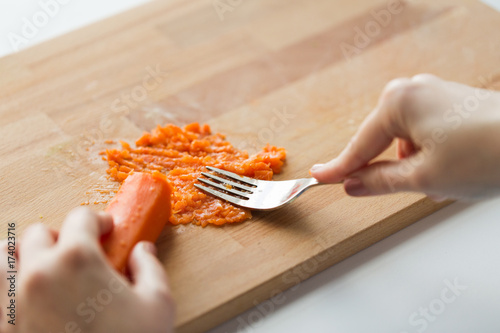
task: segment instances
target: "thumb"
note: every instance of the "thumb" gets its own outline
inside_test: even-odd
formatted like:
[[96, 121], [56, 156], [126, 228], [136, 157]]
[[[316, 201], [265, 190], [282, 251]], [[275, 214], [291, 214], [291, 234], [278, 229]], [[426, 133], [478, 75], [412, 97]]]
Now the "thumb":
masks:
[[412, 166], [413, 156], [406, 159], [398, 161], [386, 161], [376, 162], [368, 166], [357, 171], [344, 180], [344, 186], [346, 193], [352, 196], [367, 196], [394, 193], [397, 192], [415, 190], [413, 181], [416, 168]]
[[392, 142], [394, 138], [410, 139], [407, 131], [400, 117], [401, 109], [401, 101], [407, 88], [412, 82], [408, 79], [398, 79], [390, 82], [386, 87], [382, 95], [376, 108], [369, 114], [347, 146], [338, 157], [323, 165], [315, 165], [311, 170], [311, 175], [321, 182], [328, 183], [336, 183], [367, 165], [372, 160], [388, 148]]
[[134, 248], [129, 259], [129, 269], [132, 281], [134, 282], [134, 288], [139, 295], [154, 299], [158, 296], [169, 298], [171, 294], [166, 273], [160, 262], [156, 257], [156, 248], [152, 242], [139, 242]]

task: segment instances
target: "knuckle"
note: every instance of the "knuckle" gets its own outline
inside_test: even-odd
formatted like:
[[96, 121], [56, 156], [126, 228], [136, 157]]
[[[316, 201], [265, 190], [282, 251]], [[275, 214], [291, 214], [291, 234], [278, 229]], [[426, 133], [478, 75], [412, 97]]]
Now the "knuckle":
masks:
[[387, 118], [389, 121], [389, 125], [394, 126], [398, 125], [400, 127], [407, 123], [419, 113], [419, 107], [426, 99], [430, 88], [433, 89], [428, 81], [422, 80], [397, 79], [392, 81], [388, 85], [382, 97], [387, 107], [382, 110], [387, 113]]
[[155, 296], [157, 300], [166, 306], [170, 306], [169, 307], [174, 305], [174, 301], [172, 295], [168, 289], [169, 288], [159, 288], [159, 289], [155, 291]]
[[86, 207], [79, 207], [72, 210], [71, 210], [69, 214], [67, 216], [66, 221], [69, 221], [71, 224], [76, 225], [84, 225], [90, 223], [91, 223], [96, 219], [97, 215], [97, 214], [88, 208]]
[[411, 103], [410, 99], [412, 98], [415, 83], [413, 83], [408, 79], [396, 79], [388, 83], [382, 95], [382, 99], [383, 103], [386, 107], [382, 108], [381, 111], [388, 114], [386, 118], [392, 121], [400, 121], [402, 112], [405, 112], [407, 105]]
[[23, 290], [26, 295], [33, 295], [45, 289], [48, 283], [49, 279], [47, 272], [41, 267], [33, 267], [23, 273], [20, 275], [19, 290]]
[[409, 79], [405, 78], [398, 78], [390, 81], [385, 87], [383, 94], [384, 98], [389, 99], [393, 98], [401, 94], [401, 92], [406, 90], [409, 85], [413, 82]]
[[61, 256], [61, 262], [65, 265], [70, 269], [80, 269], [88, 266], [95, 262], [96, 258], [95, 254], [89, 247], [82, 244], [75, 243], [75, 244], [65, 248]]
[[[406, 109], [413, 104], [418, 97], [421, 91], [429, 86], [429, 80], [401, 79], [395, 79], [388, 84], [384, 92], [384, 98], [391, 100], [402, 110]], [[420, 74], [424, 77], [428, 74]]]
[[388, 176], [382, 167], [378, 166], [374, 168], [373, 173], [372, 181], [373, 191], [380, 194], [387, 193], [395, 192], [395, 188], [390, 186], [391, 182]]
[[25, 231], [22, 238], [26, 238], [35, 237], [45, 230], [47, 227], [41, 223], [37, 223], [30, 225]]
[[418, 91], [421, 86], [421, 83], [415, 82], [409, 82], [398, 89], [396, 96], [396, 109], [401, 111], [406, 112], [411, 109], [411, 107], [414, 103], [418, 97]]
[[[357, 165], [364, 165], [366, 162], [365, 158], [366, 159], [363, 155], [364, 150], [365, 151], [360, 143], [360, 139], [357, 135], [353, 137], [352, 137], [348, 144], [346, 148], [349, 152], [348, 156], [350, 163], [350, 164]], [[341, 170], [344, 171], [346, 170]]]
[[87, 207], [79, 206], [81, 207], [77, 207], [73, 209], [72, 209], [68, 215], [74, 215], [72, 214], [83, 215], [91, 215], [93, 214], [92, 210]]
[[[361, 155], [357, 150], [352, 150], [350, 154], [349, 155], [349, 160], [352, 165], [359, 165], [363, 166], [366, 162], [365, 161]], [[345, 172], [348, 169], [344, 169], [344, 174]]]

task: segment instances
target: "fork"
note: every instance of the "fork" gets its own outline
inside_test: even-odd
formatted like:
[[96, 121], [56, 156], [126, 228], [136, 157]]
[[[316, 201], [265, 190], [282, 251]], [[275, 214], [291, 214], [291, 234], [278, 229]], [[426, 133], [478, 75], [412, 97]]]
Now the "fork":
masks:
[[207, 166], [207, 169], [222, 176], [204, 172], [202, 174], [205, 178], [198, 178], [197, 180], [205, 185], [197, 183], [193, 186], [214, 196], [239, 206], [251, 209], [262, 210], [270, 210], [280, 208], [286, 204], [290, 203], [310, 187], [318, 185], [325, 185], [312, 178], [307, 178], [283, 181], [264, 181], [238, 175], [237, 174], [213, 167]]

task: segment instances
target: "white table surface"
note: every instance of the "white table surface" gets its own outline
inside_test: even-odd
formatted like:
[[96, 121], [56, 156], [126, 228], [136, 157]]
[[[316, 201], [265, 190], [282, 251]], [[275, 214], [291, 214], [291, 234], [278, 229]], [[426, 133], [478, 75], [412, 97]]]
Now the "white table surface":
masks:
[[[375, 332], [411, 333], [416, 332], [500, 332], [500, 198], [478, 203], [455, 203], [316, 275], [283, 294], [283, 303], [256, 307], [214, 329], [210, 333], [243, 332]], [[58, 13], [26, 43], [28, 47], [144, 3], [149, 0], [87, 0], [83, 1], [65, 0], [69, 3], [60, 8]], [[10, 32], [19, 34], [24, 17], [29, 17], [40, 10], [40, 3], [50, 0], [0, 0], [0, 56], [14, 52], [8, 37]], [[484, 1], [500, 10], [500, 0], [484, 0]]]

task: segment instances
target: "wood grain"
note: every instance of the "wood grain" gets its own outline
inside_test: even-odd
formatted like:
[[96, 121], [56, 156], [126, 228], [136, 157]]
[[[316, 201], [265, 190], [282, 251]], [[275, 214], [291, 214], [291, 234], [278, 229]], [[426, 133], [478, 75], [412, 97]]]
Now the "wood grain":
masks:
[[[312, 164], [326, 161], [338, 154], [373, 107], [383, 86], [393, 78], [427, 72], [472, 85], [498, 88], [500, 81], [500, 59], [499, 14], [475, 1], [408, 1], [401, 4], [401, 12], [392, 16], [353, 57], [347, 59], [339, 46], [354, 43], [357, 31], [377, 22], [372, 13], [387, 9], [388, 1], [346, 0], [286, 0], [241, 2], [221, 20], [210, 2], [176, 0], [154, 2], [0, 60], [0, 187], [2, 191], [0, 203], [3, 212], [2, 237], [6, 232], [6, 221], [17, 221], [18, 233], [31, 223], [41, 222], [58, 229], [67, 211], [81, 203], [108, 200], [118, 185], [105, 178], [106, 166], [97, 153], [109, 146], [102, 143], [106, 139], [122, 139], [130, 141], [156, 125], [171, 122], [182, 125], [192, 121], [207, 122], [240, 147], [254, 152], [268, 142], [288, 148], [289, 157], [283, 173], [277, 179], [304, 177]], [[375, 198], [358, 199], [347, 197], [340, 186], [314, 188], [290, 206], [274, 212], [256, 213], [253, 220], [242, 224], [223, 227], [167, 226], [158, 243], [160, 256], [169, 274], [178, 311], [176, 326], [179, 332], [202, 332], [281, 292], [333, 264], [378, 241], [442, 207], [418, 194], [399, 194]], [[155, 69], [160, 71], [154, 82], [149, 75]], [[395, 154], [391, 148], [382, 158], [392, 158]], [[102, 209], [104, 204], [95, 204], [94, 209]]]

